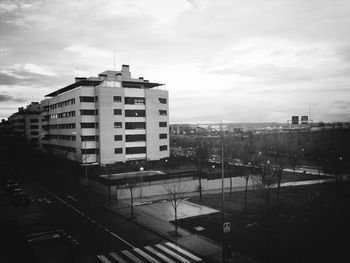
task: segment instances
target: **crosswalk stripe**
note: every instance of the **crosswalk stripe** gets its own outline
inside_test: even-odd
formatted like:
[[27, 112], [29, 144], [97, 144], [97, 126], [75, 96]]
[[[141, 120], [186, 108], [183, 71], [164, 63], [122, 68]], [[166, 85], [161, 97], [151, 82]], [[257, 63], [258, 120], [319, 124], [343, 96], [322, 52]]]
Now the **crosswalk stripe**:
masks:
[[126, 250], [122, 251], [120, 251], [130, 259], [137, 263], [142, 263], [144, 262], [137, 257], [128, 251]]
[[154, 254], [160, 258], [168, 263], [177, 263], [156, 250], [149, 246], [146, 246], [145, 249], [146, 249], [150, 252]]
[[165, 244], [173, 248], [183, 254], [187, 256], [196, 261], [202, 261], [202, 259], [196, 256], [185, 250], [174, 244], [172, 243], [168, 242]]
[[189, 263], [191, 262], [181, 256], [168, 249], [163, 246], [159, 244], [157, 244], [156, 247], [157, 247], [165, 252], [170, 255], [184, 263]]
[[110, 256], [114, 258], [117, 262], [122, 263], [127, 263], [127, 261], [126, 261], [117, 254], [118, 253], [113, 252], [109, 254], [111, 255]]
[[140, 249], [138, 248], [134, 248], [136, 249], [132, 249], [143, 257], [150, 261], [150, 262], [155, 263], [160, 263], [160, 262], [149, 255]]
[[103, 255], [97, 255], [97, 257], [101, 262], [106, 263], [112, 263], [110, 260]]

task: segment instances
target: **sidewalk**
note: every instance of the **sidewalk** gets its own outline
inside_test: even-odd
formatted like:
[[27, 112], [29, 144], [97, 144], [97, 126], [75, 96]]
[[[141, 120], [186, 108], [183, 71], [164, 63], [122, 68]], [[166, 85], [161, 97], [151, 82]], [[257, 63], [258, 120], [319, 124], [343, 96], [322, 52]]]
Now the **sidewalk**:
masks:
[[[204, 259], [207, 262], [222, 262], [222, 255], [221, 253], [222, 249], [221, 244], [202, 236], [188, 231], [178, 226], [178, 234], [181, 237], [174, 238], [174, 225], [171, 223], [144, 212], [137, 208], [142, 204], [139, 199], [135, 199], [134, 213], [134, 217], [131, 217], [131, 211], [129, 203], [130, 200], [113, 201], [111, 205], [107, 204], [104, 206], [120, 215], [130, 219], [132, 221], [162, 236], [166, 239], [177, 244], [185, 249], [190, 251]], [[233, 253], [233, 256], [226, 262], [254, 262], [254, 261], [238, 254]]]

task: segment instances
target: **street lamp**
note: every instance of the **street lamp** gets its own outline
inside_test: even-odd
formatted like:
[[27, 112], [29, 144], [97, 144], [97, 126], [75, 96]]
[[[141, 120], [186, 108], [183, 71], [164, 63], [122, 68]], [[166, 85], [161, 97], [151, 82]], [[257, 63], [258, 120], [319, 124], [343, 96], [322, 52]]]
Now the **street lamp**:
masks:
[[144, 168], [142, 167], [141, 166], [139, 170], [140, 172], [141, 183], [140, 186], [140, 198], [142, 198], [142, 188], [143, 178], [143, 174]]

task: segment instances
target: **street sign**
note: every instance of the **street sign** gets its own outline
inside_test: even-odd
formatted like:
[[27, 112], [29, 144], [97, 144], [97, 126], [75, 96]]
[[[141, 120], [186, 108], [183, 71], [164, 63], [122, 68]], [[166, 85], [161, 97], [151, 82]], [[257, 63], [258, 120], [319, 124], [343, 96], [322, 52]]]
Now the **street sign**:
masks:
[[225, 233], [229, 233], [231, 231], [231, 227], [230, 222], [225, 222], [223, 225], [223, 232]]

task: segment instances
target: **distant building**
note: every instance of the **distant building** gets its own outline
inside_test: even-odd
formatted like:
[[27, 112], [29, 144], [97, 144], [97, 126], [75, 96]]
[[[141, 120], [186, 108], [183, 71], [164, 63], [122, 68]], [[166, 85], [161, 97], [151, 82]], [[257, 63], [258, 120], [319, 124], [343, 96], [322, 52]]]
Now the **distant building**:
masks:
[[121, 71], [104, 71], [96, 77], [82, 78], [76, 78], [74, 83], [48, 94], [46, 99], [40, 102], [44, 109], [42, 116], [42, 123], [43, 127], [41, 141], [42, 148], [63, 153], [67, 158], [85, 163], [111, 164], [112, 163], [145, 160], [158, 160], [169, 157], [169, 104], [168, 93], [162, 84], [151, 82], [142, 78], [135, 79], [131, 77], [128, 65], [123, 65]]
[[8, 118], [7, 129], [10, 134], [17, 136], [24, 136], [29, 140], [33, 142], [38, 143], [40, 134], [40, 122], [42, 109], [39, 102], [33, 102], [25, 108], [18, 108], [17, 112], [13, 114]]

